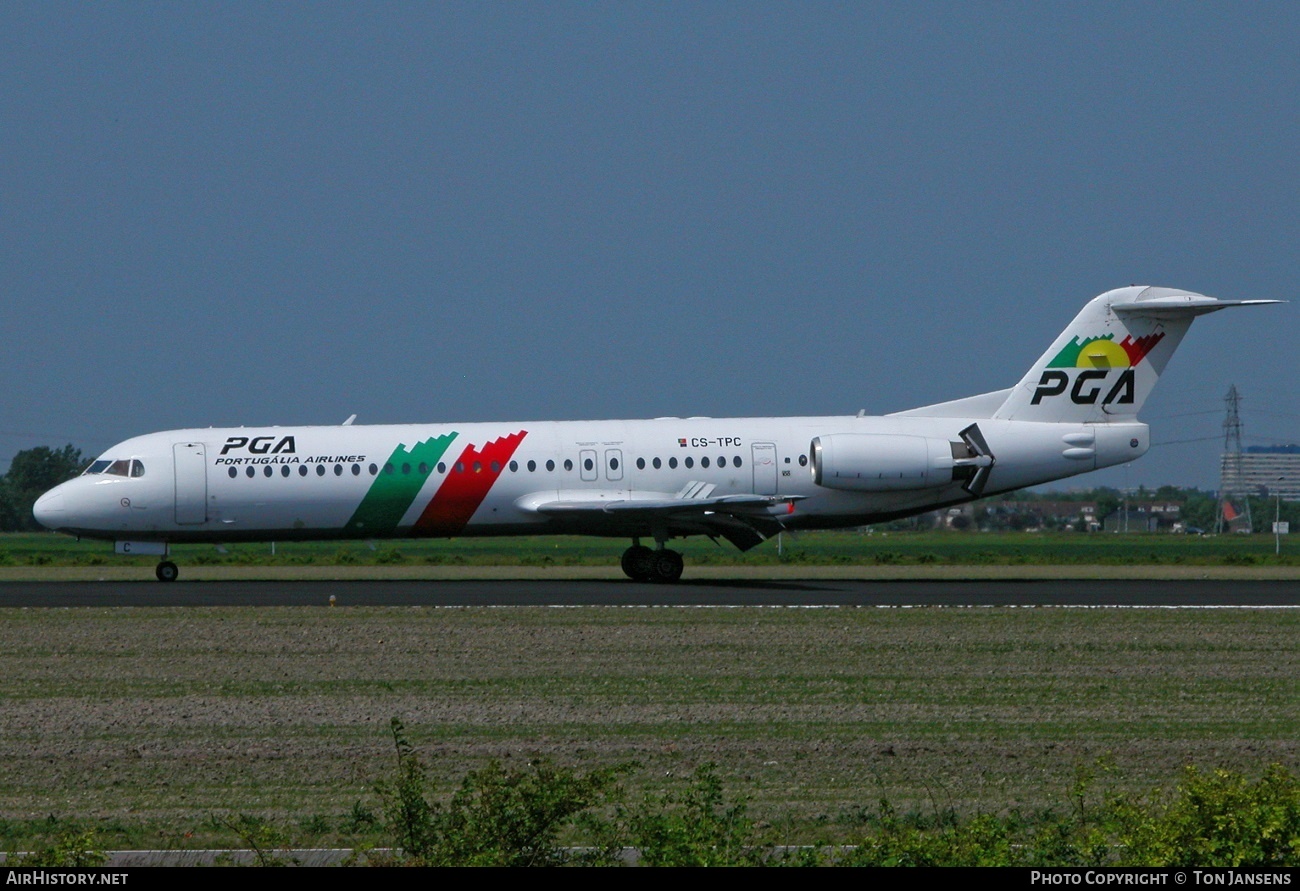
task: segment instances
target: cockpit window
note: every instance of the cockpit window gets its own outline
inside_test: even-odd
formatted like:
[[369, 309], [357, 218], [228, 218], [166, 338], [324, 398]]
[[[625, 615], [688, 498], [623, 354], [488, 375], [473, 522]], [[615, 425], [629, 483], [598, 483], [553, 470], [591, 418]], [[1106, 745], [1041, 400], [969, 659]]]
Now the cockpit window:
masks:
[[128, 477], [141, 477], [145, 475], [145, 466], [140, 459], [120, 459], [116, 460], [104, 459], [97, 459], [84, 471], [84, 475], [105, 474]]

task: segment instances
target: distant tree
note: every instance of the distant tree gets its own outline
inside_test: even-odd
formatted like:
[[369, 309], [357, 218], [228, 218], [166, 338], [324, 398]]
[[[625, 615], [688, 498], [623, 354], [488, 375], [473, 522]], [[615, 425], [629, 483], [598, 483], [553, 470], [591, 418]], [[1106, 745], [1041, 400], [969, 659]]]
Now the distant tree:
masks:
[[8, 472], [0, 481], [0, 528], [4, 531], [26, 531], [40, 528], [32, 516], [32, 507], [37, 498], [44, 492], [58, 484], [74, 477], [84, 468], [85, 462], [79, 449], [69, 444], [58, 450], [43, 446], [18, 452], [13, 458]]
[[1198, 491], [1194, 489], [1187, 489], [1167, 484], [1159, 487], [1154, 494], [1155, 499], [1166, 501], [1185, 501], [1191, 493]]
[[1107, 487], [1101, 487], [1093, 491], [1093, 499], [1097, 507], [1097, 516], [1099, 521], [1120, 509], [1123, 499], [1120, 491]]
[[1181, 514], [1184, 523], [1186, 527], [1198, 528], [1204, 531], [1213, 531], [1217, 519], [1218, 503], [1217, 493], [1210, 493], [1188, 488], [1184, 493], [1184, 502]]

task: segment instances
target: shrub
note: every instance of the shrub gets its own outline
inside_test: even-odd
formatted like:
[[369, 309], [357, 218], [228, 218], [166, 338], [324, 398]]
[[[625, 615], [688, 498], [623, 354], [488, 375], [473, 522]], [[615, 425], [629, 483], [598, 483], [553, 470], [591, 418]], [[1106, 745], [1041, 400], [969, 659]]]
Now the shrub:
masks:
[[661, 796], [649, 793], [637, 807], [617, 806], [613, 827], [613, 839], [638, 850], [638, 863], [647, 866], [712, 866], [757, 865], [765, 861], [769, 850], [756, 844], [754, 824], [747, 816], [745, 801], [727, 804], [714, 764], [710, 763], [697, 767], [688, 790], [678, 796], [670, 793]]
[[596, 771], [584, 775], [540, 761], [531, 762], [526, 770], [507, 770], [494, 761], [483, 768], [469, 773], [448, 803], [430, 802], [425, 793], [425, 768], [406, 738], [401, 720], [393, 718], [391, 728], [397, 755], [396, 779], [379, 787], [386, 824], [407, 863], [432, 866], [525, 866], [558, 865], [585, 858], [558, 844], [559, 833], [571, 826], [579, 815], [605, 802], [614, 785], [617, 770]]
[[74, 829], [62, 832], [53, 845], [41, 847], [21, 855], [12, 852], [5, 859], [5, 866], [10, 867], [49, 867], [72, 868], [98, 867], [104, 865], [108, 859], [107, 855], [99, 849], [93, 830], [78, 831]]
[[1273, 765], [1254, 783], [1238, 773], [1219, 769], [1205, 775], [1191, 766], [1171, 800], [1163, 801], [1155, 794], [1144, 800], [1115, 802], [1116, 839], [1125, 847], [1125, 863], [1158, 866], [1247, 867], [1300, 866], [1300, 781], [1279, 765]]

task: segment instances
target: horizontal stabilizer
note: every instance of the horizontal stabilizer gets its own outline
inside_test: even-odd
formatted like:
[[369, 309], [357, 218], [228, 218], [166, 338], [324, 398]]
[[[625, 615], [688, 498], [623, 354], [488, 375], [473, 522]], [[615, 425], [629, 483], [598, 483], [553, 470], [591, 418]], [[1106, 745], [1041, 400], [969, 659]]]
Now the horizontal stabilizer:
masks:
[[1112, 303], [1110, 309], [1120, 316], [1145, 316], [1155, 318], [1193, 317], [1232, 307], [1278, 304], [1286, 301], [1267, 299], [1245, 300], [1221, 300], [1203, 295], [1181, 292], [1182, 293], [1135, 299], [1130, 301]]

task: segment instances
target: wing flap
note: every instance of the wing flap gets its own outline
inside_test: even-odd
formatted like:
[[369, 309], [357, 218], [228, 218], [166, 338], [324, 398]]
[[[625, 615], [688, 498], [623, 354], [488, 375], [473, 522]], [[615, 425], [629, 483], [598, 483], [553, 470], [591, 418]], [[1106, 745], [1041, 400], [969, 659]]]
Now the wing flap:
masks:
[[684, 513], [693, 515], [711, 510], [726, 509], [765, 508], [786, 504], [798, 499], [773, 496], [745, 495], [732, 495], [694, 499], [665, 498], [661, 499], [625, 498], [614, 500], [559, 500], [537, 503], [523, 508], [544, 514], [585, 513], [604, 513], [608, 514], [632, 512], [663, 513]]
[[712, 496], [715, 485], [691, 482], [676, 494], [660, 493], [629, 494], [625, 492], [604, 492], [586, 491], [537, 493], [517, 499], [516, 506], [523, 510], [548, 516], [564, 522], [598, 524], [602, 517], [622, 525], [643, 520], [648, 527], [664, 526], [677, 535], [700, 534], [724, 537], [742, 551], [749, 549], [782, 530], [780, 515], [793, 509], [793, 503], [805, 497], [747, 494]]

